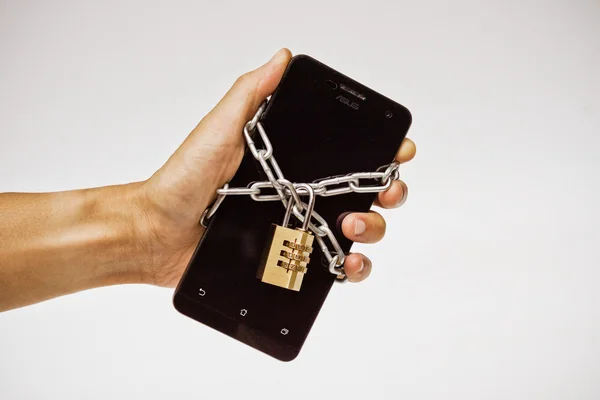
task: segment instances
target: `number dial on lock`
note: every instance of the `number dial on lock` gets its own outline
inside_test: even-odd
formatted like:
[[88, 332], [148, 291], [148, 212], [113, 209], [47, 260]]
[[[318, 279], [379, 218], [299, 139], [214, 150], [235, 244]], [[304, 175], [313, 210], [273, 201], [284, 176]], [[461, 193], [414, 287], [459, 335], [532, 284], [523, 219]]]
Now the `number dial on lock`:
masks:
[[309, 232], [298, 229], [293, 229], [272, 224], [270, 233], [261, 265], [258, 271], [258, 277], [263, 282], [278, 286], [296, 291], [299, 291], [310, 260], [309, 256], [312, 251], [312, 245], [315, 237]]
[[[310, 185], [303, 183], [296, 185], [305, 191], [309, 196], [308, 204], [302, 206], [306, 211], [303, 222], [302, 227], [294, 229], [287, 227], [294, 207], [294, 200], [289, 198], [282, 226], [272, 224], [262, 257], [260, 266], [257, 272], [257, 277], [263, 282], [299, 292], [310, 258], [314, 236], [308, 230], [311, 216], [315, 203], [315, 195], [314, 190]], [[288, 189], [296, 190], [292, 186]]]

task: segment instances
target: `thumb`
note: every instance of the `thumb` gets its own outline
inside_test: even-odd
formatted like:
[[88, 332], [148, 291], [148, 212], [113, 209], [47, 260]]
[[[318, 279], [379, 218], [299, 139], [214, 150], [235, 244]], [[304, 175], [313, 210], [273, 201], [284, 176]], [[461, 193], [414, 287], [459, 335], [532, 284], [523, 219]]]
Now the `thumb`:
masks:
[[[276, 89], [291, 58], [291, 52], [284, 48], [279, 51], [264, 65], [239, 77], [231, 88], [221, 100], [200, 122], [192, 131], [177, 150], [169, 159], [165, 166], [167, 170], [179, 170], [182, 163], [186, 164], [192, 159], [217, 160], [226, 163], [234, 159], [241, 158], [243, 151], [243, 138], [242, 131], [245, 123], [252, 118], [262, 101]], [[212, 151], [205, 155], [203, 149], [238, 149], [234, 152], [228, 151], [224, 154]], [[196, 171], [202, 171], [203, 164], [194, 165]]]
[[[155, 173], [151, 179], [153, 188], [167, 189], [171, 195], [165, 203], [170, 207], [195, 210], [206, 205], [214, 194], [213, 189], [220, 186], [232, 177], [240, 163], [244, 150], [244, 140], [242, 132], [245, 123], [252, 118], [262, 101], [276, 89], [291, 58], [289, 49], [283, 49], [278, 52], [264, 65], [241, 76], [213, 110], [204, 117], [160, 170]], [[174, 207], [178, 200], [182, 204], [178, 207]], [[207, 189], [198, 191], [198, 187]]]
[[280, 50], [264, 65], [239, 77], [231, 88], [217, 105], [205, 118], [204, 122], [210, 124], [218, 121], [222, 124], [225, 120], [228, 124], [227, 128], [231, 129], [237, 133], [241, 131], [245, 123], [254, 116], [254, 114], [266, 97], [273, 93], [279, 83], [288, 64], [292, 56], [290, 51], [285, 48]]

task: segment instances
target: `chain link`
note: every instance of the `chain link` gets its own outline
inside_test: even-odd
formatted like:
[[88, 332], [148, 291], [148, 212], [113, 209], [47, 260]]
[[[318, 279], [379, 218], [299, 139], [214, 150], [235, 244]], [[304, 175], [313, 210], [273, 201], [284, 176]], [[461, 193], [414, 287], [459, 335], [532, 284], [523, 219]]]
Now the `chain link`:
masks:
[[[251, 153], [260, 164], [268, 180], [251, 183], [247, 187], [239, 188], [230, 188], [228, 182], [221, 188], [217, 190], [217, 197], [213, 204], [203, 212], [200, 222], [205, 228], [227, 195], [249, 195], [253, 201], [280, 201], [287, 210], [289, 201], [294, 201], [292, 208], [293, 215], [303, 224], [306, 217], [303, 212], [308, 208], [307, 204], [301, 200], [301, 196], [309, 195], [306, 184], [302, 183], [293, 183], [285, 178], [275, 159], [272, 145], [260, 119], [266, 108], [266, 100], [260, 106], [252, 119], [245, 124], [243, 131], [246, 142]], [[399, 180], [399, 165], [396, 161], [378, 168], [376, 172], [362, 172], [324, 178], [307, 184], [314, 190], [314, 195], [326, 197], [352, 193], [378, 193], [389, 189], [393, 180]], [[308, 228], [315, 234], [315, 238], [328, 264], [329, 271], [336, 276], [336, 281], [345, 282], [347, 278], [343, 268], [346, 256], [340, 245], [325, 219], [314, 210], [306, 213], [310, 218]], [[263, 149], [258, 149], [251, 135], [257, 131], [264, 145]], [[333, 252], [328, 247], [326, 241], [330, 242]], [[263, 192], [271, 189], [271, 193]], [[369, 184], [363, 181], [371, 181]]]

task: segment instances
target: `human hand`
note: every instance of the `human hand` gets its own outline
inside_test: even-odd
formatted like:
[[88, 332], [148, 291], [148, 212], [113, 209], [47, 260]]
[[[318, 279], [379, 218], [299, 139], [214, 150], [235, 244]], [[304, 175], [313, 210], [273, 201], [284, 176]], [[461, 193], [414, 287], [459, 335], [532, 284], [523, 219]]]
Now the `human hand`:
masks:
[[[143, 246], [150, 259], [141, 272], [145, 282], [173, 288], [181, 277], [204, 230], [199, 222], [203, 212], [213, 201], [216, 191], [232, 178], [240, 164], [244, 153], [245, 143], [242, 132], [245, 123], [252, 117], [263, 100], [275, 90], [291, 58], [290, 50], [282, 49], [268, 63], [255, 70], [241, 76], [214, 109], [205, 116], [171, 157], [152, 177], [137, 188], [143, 209], [144, 230], [148, 233]], [[386, 226], [384, 218], [374, 210], [366, 213], [353, 213], [346, 216], [341, 224], [344, 235], [352, 241], [362, 243], [375, 243], [384, 237]], [[371, 272], [371, 261], [363, 254], [355, 253], [347, 256], [344, 268], [349, 280], [355, 282], [364, 280]], [[409, 190], [403, 181], [395, 181], [388, 190], [379, 194], [375, 205], [385, 208], [400, 207], [405, 201]], [[412, 160], [417, 149], [411, 139], [404, 139], [395, 159], [402, 163]]]

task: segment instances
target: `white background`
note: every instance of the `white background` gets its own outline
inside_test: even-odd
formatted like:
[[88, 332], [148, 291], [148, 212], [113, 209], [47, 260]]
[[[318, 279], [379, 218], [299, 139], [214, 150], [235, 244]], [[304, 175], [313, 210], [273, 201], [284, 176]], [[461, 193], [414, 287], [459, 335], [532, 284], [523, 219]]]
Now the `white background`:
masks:
[[388, 213], [388, 235], [379, 245], [355, 246], [373, 259], [376, 270], [365, 284], [335, 287], [297, 361], [283, 364], [176, 313], [171, 304], [172, 290], [143, 286], [108, 287], [81, 293], [0, 314], [0, 399], [138, 399], [216, 398], [299, 399], [315, 398], [372, 399], [597, 399], [600, 395], [600, 276], [599, 235], [600, 171], [600, 4], [596, 1], [343, 1], [152, 2], [148, 1], [23, 1], [0, 1], [0, 191], [53, 191], [145, 180], [158, 168], [239, 75], [265, 62], [280, 46], [312, 56], [409, 107], [415, 120], [409, 134], [418, 144], [418, 157], [401, 171], [411, 190], [406, 206]]

